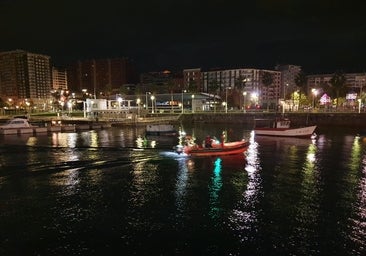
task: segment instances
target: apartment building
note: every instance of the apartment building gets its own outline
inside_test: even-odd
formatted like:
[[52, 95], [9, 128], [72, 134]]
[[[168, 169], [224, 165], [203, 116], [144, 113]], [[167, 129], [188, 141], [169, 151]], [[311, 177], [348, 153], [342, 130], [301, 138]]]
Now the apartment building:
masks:
[[52, 85], [50, 56], [32, 53], [22, 50], [13, 50], [15, 51], [0, 52], [0, 97], [7, 99], [11, 99], [16, 104], [24, 104], [25, 101], [31, 101], [35, 103], [43, 101], [48, 98], [49, 98]]
[[[344, 75], [346, 80], [345, 84], [348, 89], [349, 93], [350, 92], [356, 93], [359, 98], [362, 92], [363, 92], [364, 88], [366, 85], [366, 73], [345, 73]], [[310, 92], [312, 88], [318, 88], [323, 87], [326, 85], [330, 85], [330, 81], [334, 75], [335, 74], [316, 74], [314, 75], [307, 75], [307, 86], [308, 92]]]
[[62, 68], [53, 67], [52, 70], [52, 89], [55, 90], [68, 90], [67, 77], [67, 73], [66, 69]]
[[293, 65], [277, 65], [274, 69], [281, 72], [281, 90], [280, 94], [285, 98], [286, 93], [289, 94], [297, 90], [298, 89], [296, 84], [295, 81], [296, 76], [300, 73], [302, 69], [301, 66]]
[[75, 92], [87, 91], [97, 97], [101, 94], [115, 92], [120, 90], [120, 88], [127, 84], [134, 84], [138, 82], [138, 76], [133, 62], [126, 58], [117, 58], [111, 59], [95, 59], [80, 61], [78, 61], [70, 65], [67, 69], [69, 90]]
[[[264, 103], [274, 105], [276, 105], [280, 96], [281, 76], [281, 72], [272, 70], [255, 69], [248, 68], [244, 69], [239, 69], [217, 70], [202, 72], [202, 83], [204, 92], [213, 93], [213, 90], [227, 93], [227, 89], [235, 89], [248, 95], [255, 105], [260, 105]], [[268, 86], [264, 85], [263, 78], [266, 73], [271, 75], [272, 79], [272, 83]]]
[[202, 86], [202, 75], [201, 68], [194, 68], [190, 69], [184, 69], [183, 72], [183, 88], [180, 88], [186, 90], [190, 89], [194, 91], [199, 92], [205, 91], [203, 87]]

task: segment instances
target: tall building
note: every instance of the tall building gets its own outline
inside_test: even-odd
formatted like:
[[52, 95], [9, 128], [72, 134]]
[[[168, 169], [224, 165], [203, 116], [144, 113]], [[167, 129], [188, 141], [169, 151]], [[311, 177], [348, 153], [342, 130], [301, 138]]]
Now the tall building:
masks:
[[0, 97], [6, 98], [10, 98], [16, 102], [30, 100], [34, 102], [39, 101], [43, 101], [49, 97], [52, 86], [50, 57], [45, 55], [32, 53], [27, 52], [23, 50], [13, 50], [15, 51], [0, 52]]
[[55, 90], [66, 90], [68, 89], [67, 78], [67, 72], [66, 70], [61, 68], [53, 67], [52, 70], [52, 89]]
[[[212, 71], [202, 72], [202, 82], [204, 91], [209, 93], [213, 93], [212, 88], [213, 88], [217, 91], [223, 92], [230, 88], [231, 89], [236, 88], [248, 93], [248, 97], [252, 99], [255, 104], [263, 104], [263, 103], [275, 105], [277, 104], [279, 97], [280, 88], [281, 80], [281, 72], [277, 71], [247, 68], [245, 69], [241, 69], [219, 70]], [[272, 79], [272, 83], [269, 87], [264, 86], [263, 81], [263, 75], [266, 73], [271, 74]]]
[[277, 65], [274, 70], [277, 70], [281, 72], [281, 81], [282, 79], [281, 88], [281, 93], [282, 97], [286, 98], [285, 94], [290, 94], [297, 90], [297, 86], [295, 82], [295, 79], [297, 75], [301, 72], [301, 66], [291, 65]]
[[[352, 93], [350, 92], [356, 93], [359, 98], [361, 96], [360, 95], [364, 93], [364, 88], [366, 85], [366, 73], [345, 73], [344, 76], [346, 80], [345, 85], [348, 89], [348, 93]], [[309, 94], [313, 88], [314, 89], [315, 89], [323, 87], [327, 85], [330, 85], [330, 81], [334, 75], [335, 74], [314, 74], [312, 75], [307, 75], [307, 87]]]
[[184, 69], [183, 72], [183, 87], [180, 89], [187, 89], [191, 88], [198, 92], [205, 91], [202, 87], [202, 73], [200, 68], [195, 68], [191, 69]]
[[163, 70], [165, 71], [157, 72], [150, 72], [142, 73], [140, 76], [140, 83], [142, 87], [142, 91], [158, 92], [162, 93], [171, 92], [181, 92], [183, 85], [182, 73], [180, 72], [174, 72], [167, 70]]
[[114, 91], [118, 91], [123, 86], [127, 84], [133, 84], [138, 82], [138, 76], [134, 64], [126, 58], [117, 58], [113, 59], [102, 59], [94, 60], [96, 59], [79, 61], [69, 66], [67, 70], [68, 82], [69, 90], [73, 92], [80, 92], [84, 90], [91, 94], [97, 95]]

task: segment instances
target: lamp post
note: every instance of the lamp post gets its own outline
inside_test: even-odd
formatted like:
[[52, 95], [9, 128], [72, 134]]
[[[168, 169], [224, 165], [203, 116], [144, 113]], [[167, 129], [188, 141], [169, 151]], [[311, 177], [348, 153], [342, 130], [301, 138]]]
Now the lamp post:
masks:
[[118, 97], [117, 101], [118, 99], [118, 109], [121, 109], [122, 98], [120, 97]]
[[152, 113], [154, 113], [154, 102], [155, 96], [153, 95], [149, 98], [151, 99], [152, 109]]
[[283, 97], [285, 101], [286, 95], [286, 90], [289, 84], [287, 82], [284, 87], [284, 94]]
[[191, 97], [192, 98], [191, 105], [192, 109], [192, 113], [194, 113], [194, 104], [193, 103], [195, 95], [193, 93]]
[[318, 91], [314, 88], [312, 89], [313, 99], [313, 108], [315, 108], [315, 98], [317, 95]]
[[226, 102], [225, 103], [225, 111], [227, 114], [228, 110], [228, 105], [227, 94], [227, 90], [232, 88], [230, 87], [226, 87], [225, 90], [226, 93], [225, 98]]
[[361, 111], [361, 99], [358, 99], [358, 113], [362, 112]]
[[141, 99], [139, 98], [137, 98], [136, 103], [137, 103], [138, 111], [138, 118], [140, 115], [140, 107]]
[[181, 103], [182, 107], [181, 112], [183, 115], [184, 111], [184, 94], [186, 91], [187, 90], [182, 90], [181, 97]]
[[145, 94], [146, 98], [145, 105], [146, 110], [148, 110], [148, 94], [151, 94], [151, 92], [146, 92]]
[[247, 92], [243, 92], [243, 103], [244, 105], [243, 112], [246, 113], [246, 98]]

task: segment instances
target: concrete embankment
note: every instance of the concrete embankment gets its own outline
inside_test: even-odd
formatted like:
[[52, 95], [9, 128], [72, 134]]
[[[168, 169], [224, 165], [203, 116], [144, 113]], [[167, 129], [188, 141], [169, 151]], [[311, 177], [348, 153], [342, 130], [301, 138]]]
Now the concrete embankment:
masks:
[[[319, 127], [326, 127], [330, 126], [356, 128], [366, 128], [366, 113], [305, 113], [289, 112], [284, 114], [285, 117], [289, 118], [294, 126], [316, 125]], [[254, 126], [254, 119], [271, 119], [282, 116], [282, 113], [251, 112], [253, 113], [200, 113], [188, 114], [182, 115], [180, 121], [191, 123], [233, 123], [245, 125], [249, 127]]]
[[[249, 128], [254, 126], [254, 119], [271, 119], [282, 116], [282, 113], [266, 112], [249, 112], [245, 113], [235, 112], [230, 112], [226, 113], [222, 112], [218, 113], [197, 112], [195, 113], [188, 113], [171, 116], [161, 115], [158, 114], [147, 117], [122, 120], [105, 121], [101, 120], [98, 122], [83, 118], [62, 120], [63, 125], [74, 125], [80, 129], [80, 127], [89, 127], [87, 129], [92, 129], [100, 125], [103, 127], [110, 126], [140, 125], [145, 125], [151, 123], [168, 123], [172, 124], [177, 123], [210, 123], [214, 124], [225, 123], [240, 124]], [[294, 126], [317, 125], [319, 127], [337, 127], [360, 128], [366, 129], [366, 112], [343, 112], [345, 113], [331, 112], [314, 113], [296, 112], [286, 112], [284, 116], [291, 119], [293, 127]], [[32, 116], [31, 121], [42, 127], [47, 125], [45, 124], [51, 121], [38, 118], [33, 118]]]

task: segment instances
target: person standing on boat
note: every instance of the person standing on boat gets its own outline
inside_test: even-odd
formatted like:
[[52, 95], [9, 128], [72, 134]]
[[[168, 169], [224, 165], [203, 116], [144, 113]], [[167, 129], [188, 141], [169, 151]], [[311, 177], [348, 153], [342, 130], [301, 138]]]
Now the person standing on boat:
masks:
[[207, 134], [205, 141], [205, 147], [207, 148], [211, 148], [212, 146], [212, 141], [210, 136], [208, 135]]
[[221, 137], [221, 146], [224, 147], [224, 143], [226, 142], [226, 136], [227, 138], [226, 133], [226, 131], [223, 131]]

